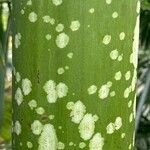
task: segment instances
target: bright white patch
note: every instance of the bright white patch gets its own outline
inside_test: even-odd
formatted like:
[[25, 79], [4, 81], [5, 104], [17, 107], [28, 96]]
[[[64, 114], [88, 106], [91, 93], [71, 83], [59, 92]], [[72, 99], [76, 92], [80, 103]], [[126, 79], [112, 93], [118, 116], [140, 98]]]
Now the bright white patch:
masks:
[[127, 134], [123, 133], [121, 135], [122, 140], [124, 137], [125, 139], [125, 135]]
[[73, 21], [72, 20], [70, 27], [72, 31], [77, 31], [80, 27], [80, 22], [77, 20]]
[[21, 44], [20, 39], [21, 41], [21, 37], [22, 37], [20, 33], [17, 33], [15, 36], [15, 40], [14, 45], [15, 43], [15, 48], [18, 48]]
[[52, 3], [56, 6], [61, 5], [63, 1], [61, 0], [52, 0]]
[[119, 54], [117, 49], [113, 50], [110, 52], [110, 57], [112, 60], [116, 60], [117, 59]]
[[61, 49], [66, 47], [69, 42], [69, 36], [67, 34], [63, 33], [59, 34], [56, 38], [56, 43], [57, 47], [61, 48]]
[[19, 82], [20, 82], [21, 78], [20, 73], [18, 72], [16, 72], [16, 81]]
[[141, 3], [140, 5], [140, 0], [137, 2], [137, 7], [136, 11], [139, 15], [140, 11], [141, 5], [140, 7]]
[[55, 19], [50, 17], [51, 16], [43, 16], [45, 17], [41, 17], [43, 18], [43, 22], [47, 23], [51, 23], [49, 24], [53, 25], [55, 24]]
[[93, 8], [89, 9], [89, 13], [93, 14], [95, 10], [96, 9]]
[[138, 70], [134, 69], [133, 78], [132, 76], [131, 88], [133, 92], [135, 89], [137, 78], [137, 71]]
[[61, 75], [62, 74], [65, 72], [64, 68], [60, 67], [62, 68], [58, 68], [57, 73]]
[[134, 116], [132, 112], [129, 117], [129, 122], [131, 123], [133, 120], [133, 116]]
[[93, 117], [92, 114], [86, 114], [83, 118], [81, 122], [80, 123], [79, 128], [78, 126], [79, 130], [80, 136], [84, 141], [85, 139], [85, 141], [90, 139], [94, 133], [95, 126], [95, 122]]
[[128, 103], [128, 104], [129, 109], [132, 105], [132, 103], [131, 99]]
[[19, 121], [16, 121], [14, 127], [14, 132], [18, 135], [22, 134], [21, 133], [21, 125]]
[[49, 124], [45, 124], [43, 128], [43, 130], [40, 137], [39, 138], [38, 142], [39, 144], [38, 150], [56, 150], [58, 146], [58, 142], [56, 132], [53, 125]]
[[44, 37], [48, 40], [50, 40], [52, 38], [50, 34], [48, 34]]
[[117, 12], [113, 12], [112, 16], [114, 19], [118, 17], [118, 13]]
[[40, 135], [42, 131], [43, 127], [42, 123], [40, 121], [36, 120], [31, 124], [31, 129], [33, 133], [33, 134], [38, 135]]
[[47, 101], [50, 103], [55, 103], [56, 102], [58, 97], [57, 92], [56, 90], [52, 90], [48, 92], [50, 93], [47, 94]]
[[63, 98], [63, 97], [67, 96], [68, 91], [68, 87], [63, 83], [61, 82], [57, 85], [56, 90], [59, 98]]
[[82, 149], [86, 147], [86, 143], [82, 142], [79, 143], [79, 148]]
[[87, 90], [89, 95], [91, 95], [95, 93], [96, 93], [97, 89], [97, 86], [93, 85], [89, 87], [88, 90]]
[[32, 88], [31, 89], [32, 85], [30, 80], [26, 78], [27, 79], [23, 79], [22, 82], [22, 88], [24, 95], [27, 95], [31, 92]]
[[99, 117], [96, 115], [93, 116], [95, 122], [98, 121]]
[[71, 59], [72, 59], [73, 55], [73, 53], [71, 52], [67, 54], [67, 57]]
[[113, 92], [110, 92], [110, 96], [113, 97], [116, 95], [115, 91], [111, 91]]
[[130, 93], [131, 93], [131, 87], [127, 87], [124, 92], [124, 98], [128, 98]]
[[30, 0], [28, 0], [27, 3], [28, 6], [32, 5], [32, 1]]
[[122, 124], [122, 118], [121, 117], [117, 117], [114, 124], [115, 124], [115, 129], [118, 130], [121, 128]]
[[45, 111], [43, 107], [39, 107], [35, 110], [37, 114], [42, 115], [46, 112]]
[[109, 88], [112, 86], [112, 82], [110, 81], [109, 82], [108, 80], [107, 85]]
[[118, 57], [118, 61], [122, 61], [123, 59], [123, 54], [122, 54]]
[[37, 14], [35, 12], [31, 12], [28, 17], [29, 21], [33, 23], [35, 23], [37, 20]]
[[61, 142], [58, 142], [57, 149], [60, 150], [65, 149], [65, 144]]
[[115, 80], [121, 80], [122, 75], [121, 71], [119, 71], [115, 73], [115, 78], [114, 76]]
[[125, 75], [125, 79], [128, 80], [129, 80], [131, 76], [131, 72], [129, 71], [127, 71]]
[[69, 105], [67, 107], [72, 110], [70, 114], [70, 117], [72, 117], [71, 121], [72, 119], [72, 123], [73, 122], [77, 124], [79, 124], [83, 117], [86, 111], [86, 107], [85, 106], [81, 101], [78, 101], [75, 103], [74, 104], [69, 102], [67, 105]]
[[20, 88], [17, 88], [16, 92], [15, 93], [15, 99], [18, 105], [19, 106], [23, 101], [23, 96], [22, 92]]
[[103, 84], [99, 90], [99, 97], [100, 99], [104, 99], [108, 97], [110, 89], [108, 85], [106, 84], [104, 84], [104, 86]]
[[28, 102], [28, 104], [31, 109], [32, 110], [37, 107], [37, 102], [34, 100], [32, 100]]
[[90, 141], [89, 146], [89, 150], [102, 150], [104, 145], [104, 139], [101, 135], [101, 133], [96, 133]]
[[111, 134], [114, 133], [115, 129], [115, 124], [113, 123], [109, 123], [106, 128], [107, 134]]
[[108, 45], [109, 44], [111, 40], [111, 36], [109, 35], [105, 35], [103, 39], [103, 44]]
[[129, 145], [128, 149], [131, 150], [132, 146], [132, 144], [129, 144]]
[[125, 33], [123, 32], [122, 31], [119, 35], [120, 40], [124, 40], [125, 38]]
[[62, 32], [64, 29], [64, 25], [62, 24], [58, 24], [55, 29], [56, 29], [57, 32]]
[[106, 0], [107, 5], [108, 4], [111, 4], [112, 2], [112, 0]]
[[54, 91], [56, 87], [56, 83], [52, 80], [48, 80], [50, 81], [47, 81], [43, 87], [44, 90], [48, 95], [50, 91]]
[[33, 146], [33, 144], [29, 141], [27, 141], [27, 146], [30, 150]]
[[66, 107], [68, 110], [72, 110], [74, 106], [74, 102], [68, 102], [66, 106]]

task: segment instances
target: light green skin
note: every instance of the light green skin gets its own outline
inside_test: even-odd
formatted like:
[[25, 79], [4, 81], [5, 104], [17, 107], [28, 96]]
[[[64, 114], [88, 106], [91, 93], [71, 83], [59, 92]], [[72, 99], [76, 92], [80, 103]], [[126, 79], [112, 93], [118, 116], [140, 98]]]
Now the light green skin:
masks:
[[[105, 0], [85, 0], [64, 0], [62, 5], [56, 6], [49, 0], [32, 0], [33, 5], [29, 6], [28, 7], [24, 1], [13, 0], [13, 14], [14, 18], [13, 35], [19, 32], [22, 36], [21, 40], [21, 44], [17, 50], [13, 45], [13, 63], [16, 69], [21, 75], [22, 78], [28, 78], [32, 83], [32, 92], [28, 95], [24, 97], [24, 102], [18, 107], [14, 98], [15, 92], [18, 86], [21, 87], [21, 82], [16, 86], [14, 78], [13, 82], [13, 121], [19, 120], [22, 127], [22, 133], [18, 136], [13, 132], [13, 150], [24, 150], [28, 149], [26, 145], [27, 141], [33, 142], [33, 150], [38, 150], [38, 140], [39, 136], [33, 134], [30, 127], [32, 122], [35, 120], [39, 120], [44, 124], [50, 123], [54, 125], [59, 141], [64, 142], [66, 150], [79, 150], [78, 144], [84, 140], [80, 136], [78, 128], [78, 125], [72, 122], [70, 116], [70, 110], [65, 109], [67, 102], [81, 100], [84, 104], [88, 113], [96, 114], [100, 117], [96, 124], [95, 133], [100, 132], [105, 140], [103, 150], [127, 150], [130, 143], [132, 143], [133, 138], [134, 122], [129, 123], [129, 116], [134, 107], [128, 108], [128, 104], [129, 100], [134, 100], [135, 91], [131, 93], [128, 99], [123, 98], [124, 91], [131, 83], [132, 78], [127, 82], [124, 77], [119, 81], [114, 80], [114, 74], [119, 71], [121, 71], [123, 75], [129, 70], [131, 71], [131, 76], [133, 76], [134, 67], [129, 61], [130, 54], [132, 53], [132, 48], [134, 29], [137, 15], [136, 10], [137, 1], [125, 0], [114, 1], [111, 5], [107, 5]], [[43, 89], [44, 84], [49, 80], [54, 80], [56, 83], [63, 82], [68, 86], [69, 90], [67, 96], [53, 104], [49, 104], [46, 99], [46, 94]], [[98, 96], [98, 92], [90, 96], [86, 90], [93, 84], [99, 88], [108, 81], [112, 81], [113, 83], [112, 89], [116, 92], [116, 97], [109, 97], [102, 101]], [[57, 48], [55, 41], [57, 34], [55, 28], [58, 23], [62, 23], [65, 27], [64, 32], [69, 36], [70, 40], [67, 46], [63, 49]], [[120, 130], [117, 131], [111, 135], [106, 134], [106, 127], [109, 123], [114, 121], [117, 116], [120, 116], [123, 120], [123, 124]], [[43, 107], [46, 112], [44, 115], [39, 115], [34, 111], [29, 108], [28, 103], [31, 99], [35, 99], [39, 107]], [[111, 51], [117, 48], [120, 54], [123, 53], [123, 59], [121, 62], [117, 62], [110, 59], [109, 55]], [[69, 27], [72, 20], [79, 20], [81, 25], [80, 30], [73, 32]], [[56, 22], [54, 26], [44, 23], [42, 19], [44, 15], [49, 15], [54, 18]], [[28, 19], [28, 14], [33, 11], [37, 13], [38, 19], [35, 23], [31, 23]], [[103, 38], [106, 34], [110, 34], [112, 37], [111, 43], [107, 46], [102, 43]], [[64, 67], [69, 65], [69, 70], [65, 71], [65, 73], [61, 75], [57, 74], [57, 69], [60, 67]], [[124, 41], [119, 41], [118, 34], [125, 31], [126, 37]], [[112, 19], [112, 14], [116, 10], [120, 16], [116, 19]], [[49, 42], [45, 39], [45, 35], [49, 33], [53, 36]], [[68, 59], [67, 54], [72, 51], [74, 55], [72, 59]], [[69, 141], [78, 145], [75, 147], [69, 147]], [[52, 114], [55, 115], [54, 120], [49, 120], [48, 116]], [[24, 7], [26, 7], [24, 16], [19, 11]], [[88, 13], [90, 8], [94, 8], [95, 12], [92, 14]], [[125, 139], [121, 139], [121, 133], [126, 133]], [[87, 141], [84, 150], [90, 149], [88, 147], [89, 141]], [[57, 128], [62, 125], [62, 130]], [[51, 51], [47, 51], [50, 47]], [[21, 141], [22, 146], [19, 145]]]

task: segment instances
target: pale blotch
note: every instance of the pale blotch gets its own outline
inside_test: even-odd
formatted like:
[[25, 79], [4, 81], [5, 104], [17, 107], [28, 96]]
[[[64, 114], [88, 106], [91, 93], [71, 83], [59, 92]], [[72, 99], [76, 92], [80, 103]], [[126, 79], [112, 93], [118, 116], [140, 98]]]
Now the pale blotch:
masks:
[[98, 121], [99, 117], [96, 115], [93, 116], [95, 122]]
[[113, 97], [117, 94], [115, 93], [117, 92], [113, 91], [111, 92], [110, 93], [110, 97]]
[[121, 71], [119, 71], [115, 73], [115, 78], [114, 76], [115, 80], [121, 80], [122, 76], [122, 75]]
[[131, 99], [128, 103], [128, 107], [129, 109], [132, 105], [132, 103]]
[[78, 127], [80, 135], [80, 136], [84, 141], [85, 139], [85, 141], [90, 139], [94, 133], [95, 127], [95, 122], [93, 117], [92, 114], [86, 114], [83, 118], [81, 122], [80, 123], [79, 127]]
[[67, 109], [68, 108], [72, 110], [70, 114], [71, 120], [73, 122], [77, 124], [79, 124], [83, 117], [86, 111], [86, 107], [85, 106], [81, 101], [77, 101], [76, 103], [69, 102], [67, 105]]
[[27, 146], [30, 150], [33, 146], [33, 144], [29, 141], [27, 141]]
[[64, 29], [64, 25], [60, 23], [60, 24], [57, 25], [55, 29], [56, 29], [57, 32], [62, 32]]
[[18, 135], [22, 134], [21, 133], [21, 125], [19, 121], [16, 121], [14, 125], [14, 132]]
[[130, 93], [131, 93], [131, 89], [132, 91], [131, 87], [132, 86], [128, 87], [127, 87], [124, 92], [124, 98], [128, 98]]
[[14, 40], [15, 48], [18, 48], [21, 44], [20, 39], [21, 41], [22, 35], [21, 37], [21, 33], [17, 33], [15, 36], [15, 42]]
[[134, 116], [132, 112], [129, 117], [129, 121], [130, 123], [134, 120], [133, 119]]
[[58, 97], [57, 92], [56, 90], [52, 90], [54, 91], [49, 91], [49, 93], [47, 95], [47, 101], [50, 103], [55, 103], [56, 102]]
[[42, 115], [46, 112], [45, 111], [43, 107], [39, 107], [35, 110], [37, 114]]
[[136, 11], [139, 15], [141, 7], [140, 0], [138, 0], [137, 5]]
[[39, 145], [38, 150], [56, 150], [58, 147], [58, 142], [56, 132], [53, 125], [51, 124], [45, 124], [43, 128], [42, 132], [38, 140]]
[[110, 57], [112, 60], [116, 60], [118, 57], [119, 53], [117, 49], [113, 50], [110, 52]]
[[104, 99], [108, 97], [110, 91], [110, 87], [106, 84], [105, 84], [100, 87], [102, 88], [100, 88], [98, 93], [100, 94], [98, 94], [100, 99]]
[[31, 6], [32, 4], [32, 0], [28, 0], [27, 3], [28, 6]]
[[31, 89], [32, 86], [31, 81], [28, 79], [26, 78], [22, 80], [22, 88], [24, 95], [27, 95], [31, 92], [32, 88]]
[[56, 88], [57, 94], [59, 98], [63, 98], [63, 97], [67, 96], [68, 90], [68, 88], [66, 84], [61, 82], [56, 86]]
[[62, 75], [65, 71], [63, 67], [59, 68], [58, 67], [57, 73], [61, 75], [61, 73]]
[[125, 75], [125, 79], [128, 80], [129, 80], [131, 76], [131, 72], [129, 71], [127, 71]]
[[54, 115], [50, 115], [47, 117], [51, 120], [52, 120], [56, 117]]
[[42, 131], [43, 127], [42, 123], [38, 120], [35, 120], [31, 125], [31, 129], [33, 133], [33, 134], [38, 135], [40, 135]]
[[111, 36], [109, 35], [105, 35], [102, 42], [104, 43], [102, 44], [108, 45], [109, 44], [111, 40]]
[[68, 102], [66, 106], [66, 107], [68, 110], [72, 110], [74, 106], [74, 102]]
[[31, 12], [28, 17], [29, 21], [33, 23], [35, 23], [37, 20], [37, 14], [35, 12]]
[[60, 150], [65, 149], [65, 144], [61, 142], [58, 142], [57, 149]]
[[29, 100], [28, 104], [31, 109], [32, 110], [37, 107], [37, 103], [34, 99], [30, 101]]
[[107, 5], [108, 4], [111, 4], [112, 2], [112, 0], [106, 0]]
[[82, 142], [79, 143], [79, 148], [82, 149], [86, 147], [86, 143]]
[[111, 134], [114, 133], [115, 129], [115, 124], [113, 123], [109, 123], [106, 128], [107, 134]]
[[71, 52], [67, 54], [67, 57], [70, 59], [74, 58], [73, 57], [73, 53]]
[[69, 66], [65, 66], [65, 69], [68, 70], [69, 70]]
[[89, 95], [91, 95], [95, 93], [96, 93], [97, 89], [97, 86], [93, 85], [91, 85], [87, 90]]
[[89, 9], [89, 13], [93, 14], [95, 10], [96, 9], [93, 8]]
[[75, 144], [73, 142], [69, 142], [69, 146], [73, 146]]
[[52, 3], [56, 6], [57, 6], [61, 5], [63, 1], [61, 0], [52, 0]]
[[119, 130], [122, 126], [122, 118], [121, 117], [117, 117], [114, 123], [116, 131], [117, 130]]
[[44, 37], [48, 40], [50, 40], [52, 38], [50, 34], [48, 34]]
[[20, 88], [17, 88], [16, 92], [15, 93], [15, 99], [19, 107], [19, 104], [20, 106], [23, 101], [23, 96], [22, 92]]
[[103, 150], [104, 143], [104, 139], [101, 134], [102, 133], [96, 133], [90, 141], [89, 146], [89, 150]]
[[73, 21], [72, 20], [70, 27], [72, 31], [76, 31], [79, 30], [80, 26], [80, 22], [77, 20]]
[[123, 59], [123, 54], [122, 54], [118, 56], [118, 61], [122, 61]]
[[114, 19], [118, 17], [118, 13], [116, 12], [117, 11], [113, 12], [112, 16]]
[[58, 48], [62, 48], [61, 49], [66, 47], [69, 42], [69, 36], [67, 34], [63, 33], [60, 34], [56, 37], [56, 41], [55, 41]]
[[56, 83], [52, 80], [48, 80], [50, 81], [47, 81], [43, 87], [44, 90], [48, 95], [50, 91], [54, 91], [56, 87]]
[[55, 19], [50, 17], [51, 16], [46, 15], [48, 16], [43, 16], [42, 19], [43, 17], [43, 22], [47, 23], [51, 23], [49, 24], [53, 25], [55, 24]]
[[126, 134], [124, 133], [122, 133], [121, 136], [122, 139], [124, 139]]
[[25, 12], [24, 9], [20, 9], [22, 10], [20, 11], [22, 15], [26, 13]]
[[18, 82], [20, 82], [21, 78], [20, 73], [18, 72], [16, 72], [16, 76], [15, 74], [16, 80]]
[[121, 32], [119, 35], [120, 40], [124, 40], [126, 35], [125, 34], [124, 32]]

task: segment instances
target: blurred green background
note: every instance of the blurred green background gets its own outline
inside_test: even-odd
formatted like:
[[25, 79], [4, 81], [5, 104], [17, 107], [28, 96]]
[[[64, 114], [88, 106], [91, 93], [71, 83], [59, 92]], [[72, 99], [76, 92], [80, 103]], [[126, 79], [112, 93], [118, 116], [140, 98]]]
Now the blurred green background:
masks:
[[[136, 128], [135, 150], [150, 150], [150, 0], [141, 0], [141, 5], [140, 28], [140, 34], [139, 57], [138, 72], [137, 91], [137, 105]], [[12, 19], [11, 14], [11, 10], [12, 6], [11, 4], [11, 0], [0, 0], [0, 150], [10, 150], [11, 148], [11, 106], [12, 72], [12, 39], [11, 26], [12, 28], [11, 19]]]

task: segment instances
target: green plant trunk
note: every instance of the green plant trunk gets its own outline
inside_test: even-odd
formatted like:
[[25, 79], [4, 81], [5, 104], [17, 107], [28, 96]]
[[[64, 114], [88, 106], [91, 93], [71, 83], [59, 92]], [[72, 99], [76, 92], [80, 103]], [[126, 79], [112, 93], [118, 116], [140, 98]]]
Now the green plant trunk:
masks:
[[137, 58], [138, 38], [138, 18], [140, 6], [139, 1], [123, 0], [116, 1], [106, 0], [68, 0], [70, 1], [62, 0], [36, 0], [22, 1], [14, 0], [13, 3], [14, 28], [13, 33], [13, 61], [14, 69], [13, 92], [13, 150], [24, 150], [28, 149], [41, 150], [54, 150], [58, 149], [73, 150], [83, 149], [86, 150], [122, 150], [133, 149], [134, 113], [134, 107]]

